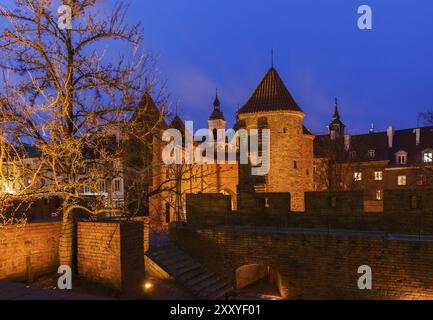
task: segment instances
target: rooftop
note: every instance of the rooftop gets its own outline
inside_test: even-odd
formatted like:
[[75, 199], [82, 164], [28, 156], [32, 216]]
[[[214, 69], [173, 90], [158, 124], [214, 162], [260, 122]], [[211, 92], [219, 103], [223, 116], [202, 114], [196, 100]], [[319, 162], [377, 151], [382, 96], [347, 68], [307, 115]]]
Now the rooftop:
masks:
[[297, 104], [274, 67], [271, 67], [265, 75], [247, 102], [238, 112], [238, 114], [283, 110], [289, 110], [302, 112], [301, 108]]

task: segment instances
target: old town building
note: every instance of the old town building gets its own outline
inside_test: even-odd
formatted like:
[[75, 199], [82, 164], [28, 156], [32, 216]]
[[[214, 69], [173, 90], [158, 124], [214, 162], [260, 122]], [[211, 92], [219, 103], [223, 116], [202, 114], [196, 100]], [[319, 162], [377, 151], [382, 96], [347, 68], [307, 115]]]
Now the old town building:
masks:
[[[221, 165], [206, 165], [205, 174], [198, 175], [183, 187], [186, 193], [224, 193], [232, 195], [234, 203], [241, 200], [236, 198], [243, 192], [258, 193], [262, 192], [273, 193], [289, 192], [292, 196], [289, 211], [304, 211], [304, 192], [332, 190], [364, 190], [365, 211], [382, 211], [384, 190], [389, 189], [422, 188], [433, 184], [433, 127], [426, 127], [398, 130], [391, 126], [385, 132], [375, 132], [371, 128], [368, 133], [351, 135], [346, 132], [346, 126], [340, 116], [338, 101], [335, 99], [334, 112], [326, 134], [314, 135], [303, 125], [304, 113], [287, 88], [275, 68], [271, 67], [247, 101], [237, 112], [235, 130], [244, 129], [248, 132], [257, 128], [260, 136], [260, 130], [270, 129], [269, 170], [265, 175], [251, 175], [251, 164]], [[217, 94], [214, 103], [214, 108], [209, 119], [209, 130], [215, 135], [215, 129], [226, 129], [226, 124]]]

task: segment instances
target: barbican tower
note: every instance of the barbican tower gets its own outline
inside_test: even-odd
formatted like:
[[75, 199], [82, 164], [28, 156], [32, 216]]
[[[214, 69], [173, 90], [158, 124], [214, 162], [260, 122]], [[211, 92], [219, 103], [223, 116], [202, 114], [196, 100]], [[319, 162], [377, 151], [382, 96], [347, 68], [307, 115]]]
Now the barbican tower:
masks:
[[269, 173], [263, 176], [252, 176], [248, 166], [239, 165], [239, 179], [238, 192], [291, 192], [291, 211], [304, 211], [304, 192], [313, 190], [313, 142], [314, 136], [303, 126], [304, 113], [292, 97], [275, 68], [271, 67], [265, 75], [247, 102], [237, 113], [238, 123], [242, 123], [242, 128], [248, 131], [252, 129], [266, 129], [270, 129], [270, 144], [269, 148], [270, 154]]

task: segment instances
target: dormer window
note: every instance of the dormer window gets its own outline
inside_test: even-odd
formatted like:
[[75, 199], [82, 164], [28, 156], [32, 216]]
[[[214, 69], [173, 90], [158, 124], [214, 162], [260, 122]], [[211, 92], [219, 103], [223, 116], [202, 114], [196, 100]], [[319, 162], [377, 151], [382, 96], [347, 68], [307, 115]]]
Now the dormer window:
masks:
[[370, 159], [374, 159], [375, 157], [375, 151], [374, 149], [370, 149], [369, 151], [368, 149], [368, 158]]
[[422, 158], [424, 163], [432, 163], [433, 161], [433, 150], [431, 149], [426, 149], [428, 150], [424, 150], [422, 154]]
[[396, 164], [400, 165], [404, 165], [407, 164], [407, 152], [401, 150], [395, 154], [396, 156]]

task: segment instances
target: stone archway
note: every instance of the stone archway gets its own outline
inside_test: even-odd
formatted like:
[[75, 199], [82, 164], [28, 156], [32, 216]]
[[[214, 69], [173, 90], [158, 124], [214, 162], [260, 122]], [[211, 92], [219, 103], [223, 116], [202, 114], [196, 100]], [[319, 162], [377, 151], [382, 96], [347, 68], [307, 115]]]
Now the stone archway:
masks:
[[248, 298], [260, 297], [265, 298], [282, 298], [282, 278], [279, 272], [267, 265], [255, 263], [239, 266], [235, 271], [235, 288], [240, 291], [241, 296], [244, 296]]

